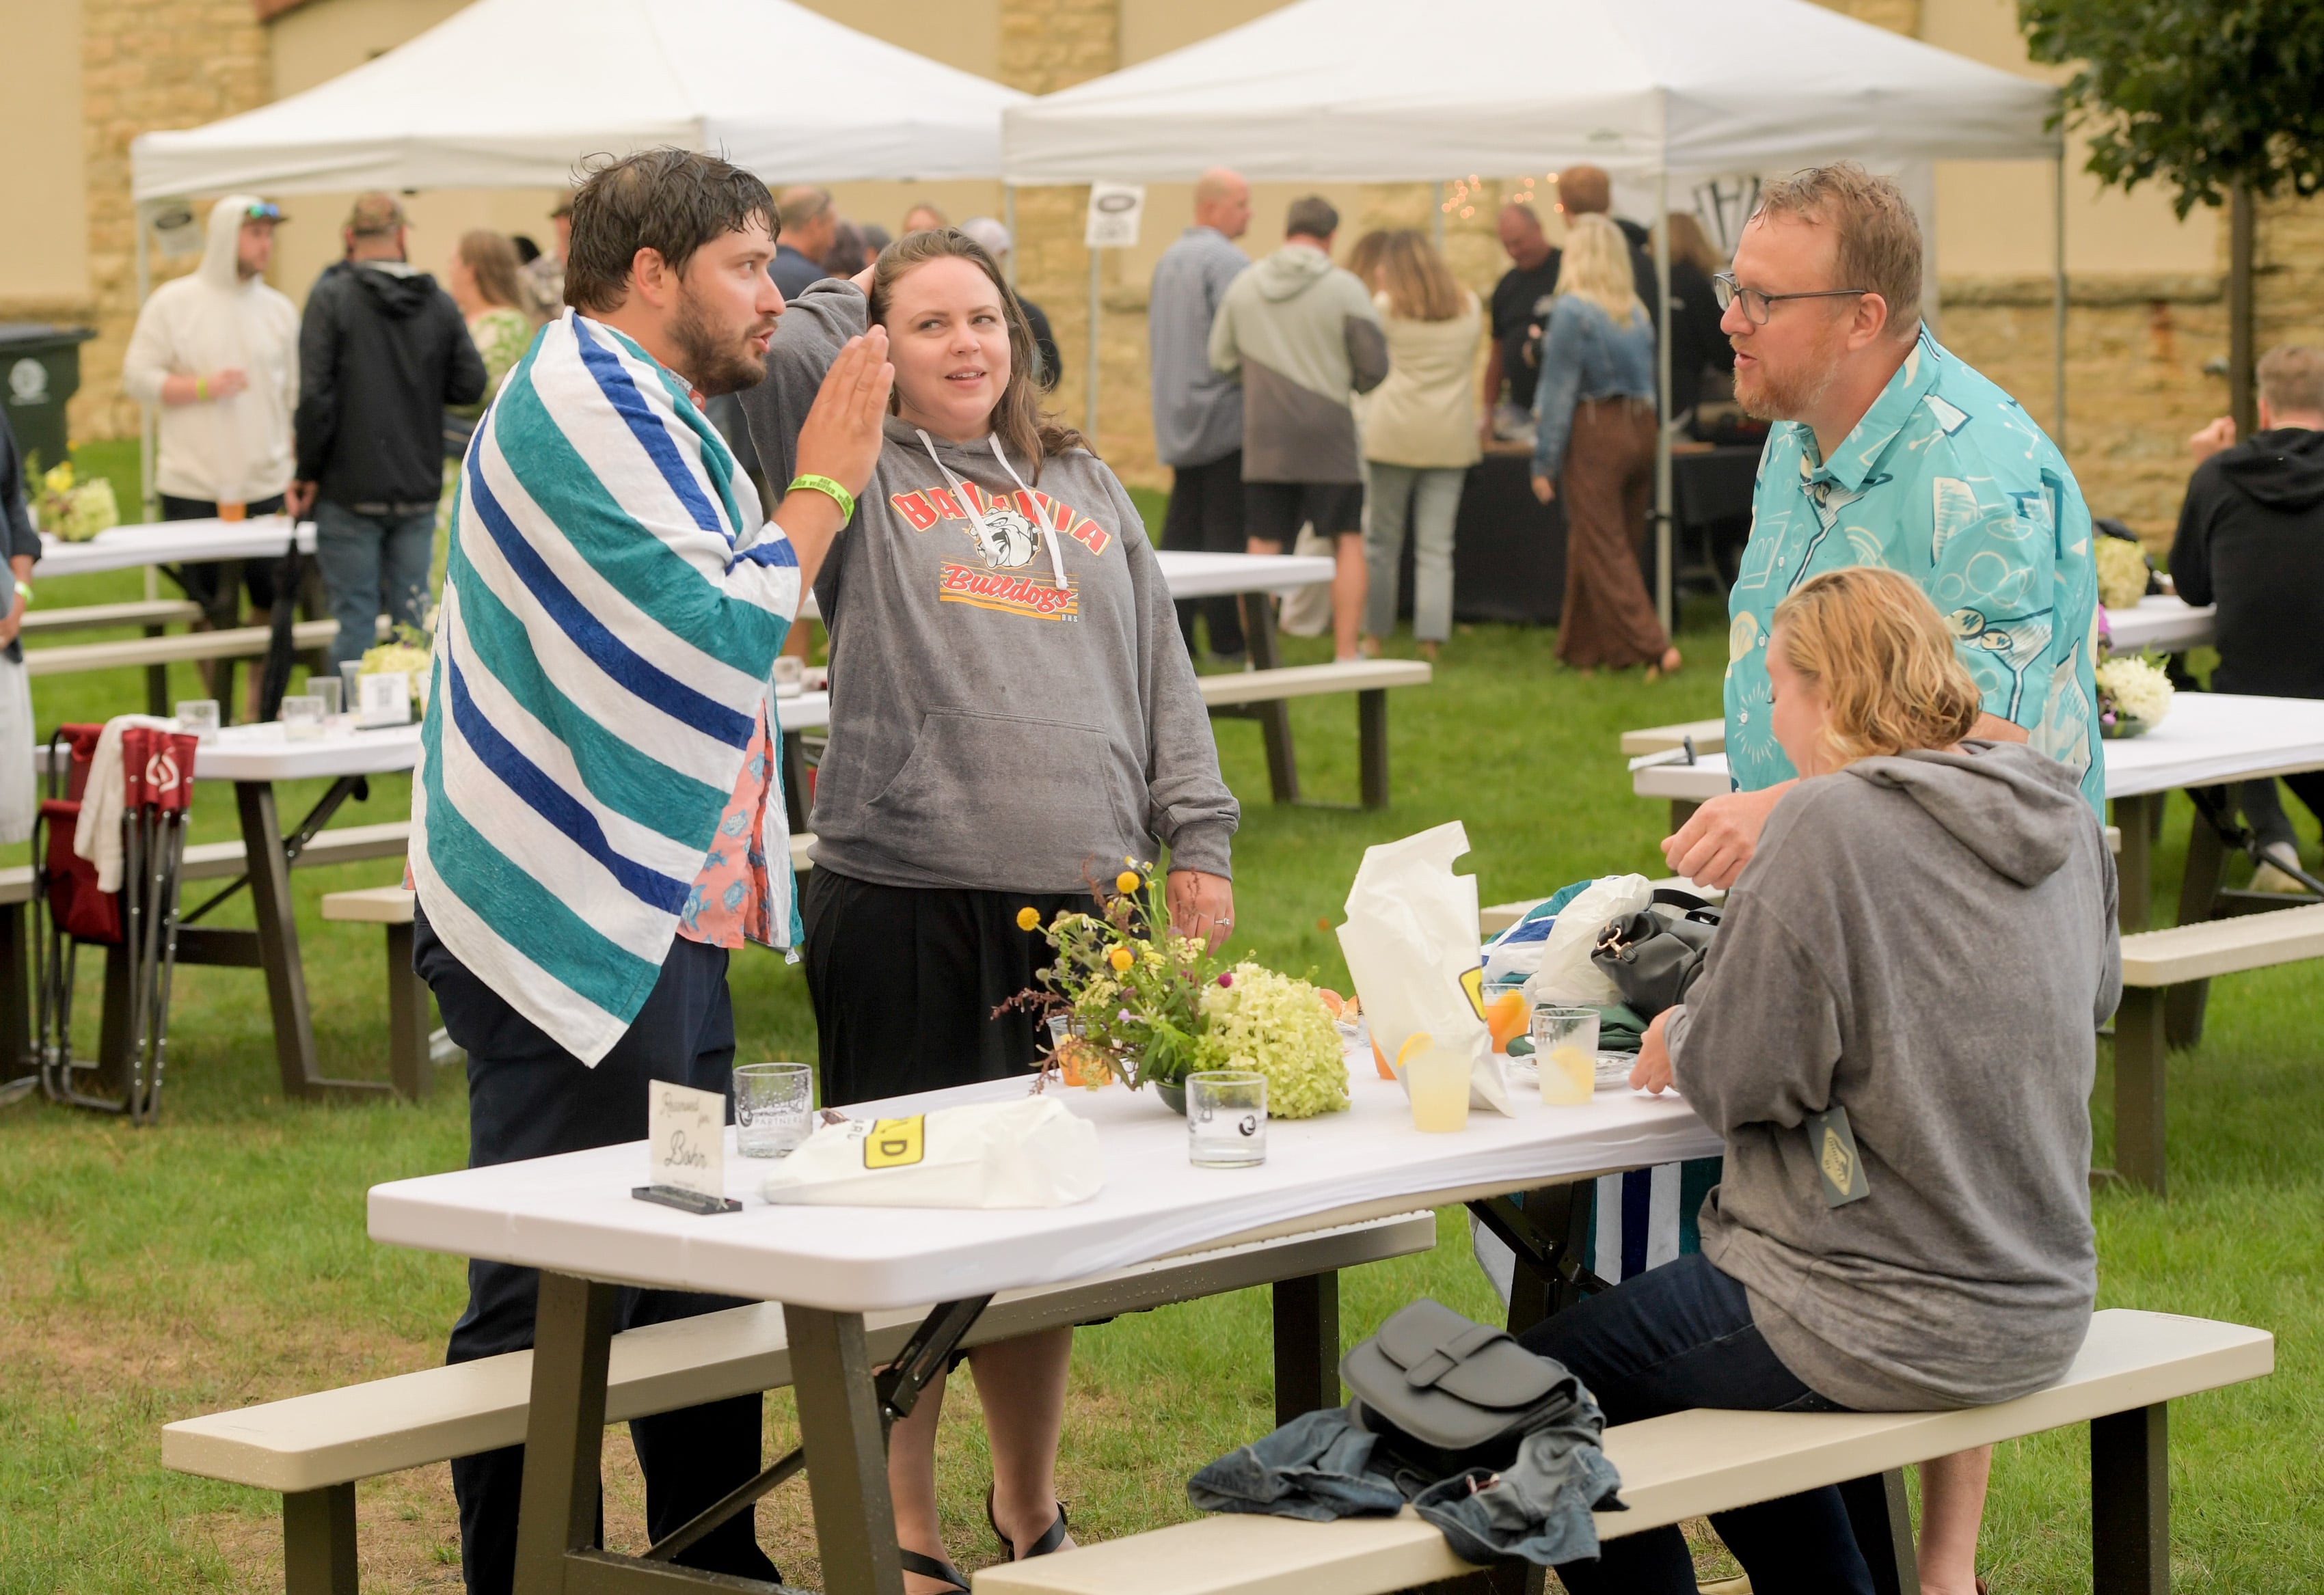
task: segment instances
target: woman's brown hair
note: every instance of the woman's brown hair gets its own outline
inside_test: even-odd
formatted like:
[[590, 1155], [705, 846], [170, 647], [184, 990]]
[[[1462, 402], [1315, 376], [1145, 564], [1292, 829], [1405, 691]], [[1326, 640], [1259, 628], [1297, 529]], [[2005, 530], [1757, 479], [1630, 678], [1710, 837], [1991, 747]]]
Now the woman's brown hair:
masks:
[[1684, 261], [1692, 264], [1708, 276], [1725, 269], [1727, 263], [1711, 242], [1706, 232], [1695, 216], [1686, 212], [1672, 211], [1667, 214], [1670, 258], [1674, 262]]
[[1440, 253], [1420, 232], [1403, 228], [1388, 235], [1379, 254], [1379, 270], [1389, 304], [1389, 314], [1400, 319], [1435, 322], [1453, 319], [1468, 308], [1468, 297]]
[[456, 247], [461, 259], [474, 275], [479, 294], [490, 305], [513, 309], [521, 308], [519, 286], [519, 267], [515, 247], [507, 236], [490, 229], [475, 229], [463, 234]]
[[965, 232], [949, 226], [910, 233], [884, 248], [876, 263], [869, 302], [869, 322], [883, 325], [891, 305], [896, 284], [912, 270], [940, 258], [960, 258], [976, 265], [991, 281], [999, 296], [1007, 323], [1010, 365], [1009, 379], [989, 418], [989, 427], [1012, 457], [1032, 460], [1031, 479], [1038, 482], [1043, 460], [1074, 448], [1090, 449], [1082, 434], [1038, 408], [1038, 354], [1028, 320], [991, 255]]
[[1949, 748], [1968, 735], [1982, 712], [1979, 690], [1956, 652], [1951, 630], [1917, 584], [1895, 571], [1875, 567], [1855, 567], [1825, 573], [1808, 581], [1777, 605], [1771, 621], [1771, 646], [1780, 646], [1792, 669], [1821, 684], [1831, 709], [1822, 738], [1837, 766], [1912, 750]]

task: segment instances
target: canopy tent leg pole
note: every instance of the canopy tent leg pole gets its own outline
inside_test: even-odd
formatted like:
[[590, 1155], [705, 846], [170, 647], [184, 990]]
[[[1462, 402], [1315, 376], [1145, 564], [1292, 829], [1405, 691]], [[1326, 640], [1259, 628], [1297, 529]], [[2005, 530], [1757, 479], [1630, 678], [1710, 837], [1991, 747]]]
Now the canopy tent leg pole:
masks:
[[1434, 244], [1441, 254], [1444, 246], [1446, 231], [1443, 185], [1441, 180], [1432, 184], [1432, 207]]
[[2067, 447], [2067, 338], [2068, 290], [2066, 260], [2067, 175], [2065, 151], [2061, 142], [2054, 168], [2053, 199], [2053, 376], [2054, 396], [2053, 441], [2062, 455]]
[[1004, 183], [1002, 190], [1003, 222], [1010, 236], [1011, 246], [1004, 263], [1005, 281], [1013, 292], [1016, 289], [1018, 281], [1017, 251], [1017, 192], [1014, 185]]
[[1653, 230], [1660, 334], [1655, 339], [1657, 373], [1655, 512], [1656, 613], [1667, 637], [1675, 635], [1673, 505], [1670, 399], [1672, 374], [1669, 332], [1671, 315], [1667, 171], [1657, 175], [1657, 211]]
[[1087, 388], [1084, 434], [1089, 447], [1095, 451], [1099, 410], [1101, 289], [1101, 253], [1093, 245], [1089, 252]]
[[[159, 519], [155, 474], [158, 442], [157, 418], [153, 406], [141, 402], [141, 492], [142, 519], [150, 523]], [[150, 202], [137, 202], [133, 207], [133, 224], [135, 231], [134, 261], [136, 295], [141, 312], [151, 290], [148, 229], [151, 217]], [[144, 597], [149, 603], [159, 598], [158, 574], [154, 567], [147, 564], [143, 569]]]

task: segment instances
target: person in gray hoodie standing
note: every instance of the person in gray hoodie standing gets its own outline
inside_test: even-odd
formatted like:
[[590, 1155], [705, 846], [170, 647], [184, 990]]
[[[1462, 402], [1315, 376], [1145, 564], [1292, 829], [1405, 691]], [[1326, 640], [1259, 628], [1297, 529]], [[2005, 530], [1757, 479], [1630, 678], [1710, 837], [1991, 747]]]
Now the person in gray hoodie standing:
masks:
[[[1650, 1026], [1631, 1083], [1656, 1092], [1673, 1084], [1726, 1141], [1723, 1177], [1701, 1211], [1702, 1251], [1634, 1277], [1528, 1331], [1524, 1342], [1580, 1375], [1615, 1424], [1700, 1405], [1752, 1410], [1923, 1410], [1997, 1403], [2044, 1388], [2062, 1375], [2087, 1333], [2097, 1283], [2089, 1190], [2094, 1032], [2120, 998], [2114, 867], [2073, 770], [2020, 743], [1968, 741], [1980, 698], [1935, 607], [1905, 576], [1860, 566], [1813, 577], [1775, 609], [1768, 652], [1775, 734], [1803, 778], [1775, 807], [1688, 1000]], [[1836, 1489], [1822, 1489], [1712, 1518], [1757, 1589], [1870, 1592], [1875, 1586]], [[1600, 1562], [1559, 1568], [1569, 1590], [1692, 1592], [1696, 1583], [1683, 1537], [1672, 1527], [1606, 1543]]]
[[1221, 304], [1210, 335], [1209, 359], [1214, 370], [1240, 377], [1244, 396], [1242, 475], [1249, 551], [1281, 553], [1305, 523], [1334, 544], [1335, 571], [1332, 596], [1335, 658], [1355, 659], [1368, 573], [1361, 541], [1365, 469], [1351, 397], [1370, 392], [1387, 377], [1389, 364], [1383, 322], [1368, 289], [1355, 275], [1332, 264], [1331, 251], [1340, 217], [1321, 196], [1295, 200], [1287, 211], [1286, 244], [1237, 278]]
[[[994, 1012], [1054, 957], [1039, 929], [1061, 911], [1091, 909], [1093, 885], [1169, 847], [1167, 900], [1179, 932], [1222, 941], [1233, 922], [1229, 851], [1240, 808], [1221, 777], [1208, 719], [1142, 520], [1120, 484], [1074, 432], [1038, 410], [1033, 333], [991, 255], [958, 228], [910, 232], [853, 281], [821, 281], [784, 310], [772, 341], [768, 378], [743, 399], [760, 455], [774, 481], [790, 480], [799, 429], [828, 366], [872, 322], [888, 329], [895, 398], [879, 464], [815, 585], [830, 638], [831, 732], [812, 807], [817, 860], [803, 893], [807, 973], [827, 1106], [1028, 1074], [1038, 1051], [1030, 1015]], [[1020, 1559], [1068, 1543], [1053, 1478], [1070, 1353], [1069, 1330], [978, 1347], [970, 1355], [992, 1447], [994, 1531]], [[966, 1589], [944, 1553], [934, 1485], [939, 1383], [892, 1434], [889, 1472], [908, 1595]]]

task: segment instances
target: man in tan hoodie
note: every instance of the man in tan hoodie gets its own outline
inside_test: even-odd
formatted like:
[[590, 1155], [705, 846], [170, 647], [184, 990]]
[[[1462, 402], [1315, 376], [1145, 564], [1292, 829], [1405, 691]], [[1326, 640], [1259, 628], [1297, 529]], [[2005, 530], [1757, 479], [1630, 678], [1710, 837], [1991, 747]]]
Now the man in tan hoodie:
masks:
[[1286, 244], [1238, 276], [1222, 300], [1212, 329], [1208, 355], [1214, 370], [1240, 377], [1244, 391], [1243, 482], [1250, 551], [1280, 553], [1305, 523], [1334, 542], [1333, 614], [1336, 658], [1354, 659], [1367, 581], [1362, 545], [1363, 456], [1351, 400], [1377, 387], [1389, 371], [1384, 328], [1369, 290], [1353, 274], [1332, 264], [1331, 249], [1340, 217], [1327, 200], [1314, 195], [1294, 201], [1287, 215]]

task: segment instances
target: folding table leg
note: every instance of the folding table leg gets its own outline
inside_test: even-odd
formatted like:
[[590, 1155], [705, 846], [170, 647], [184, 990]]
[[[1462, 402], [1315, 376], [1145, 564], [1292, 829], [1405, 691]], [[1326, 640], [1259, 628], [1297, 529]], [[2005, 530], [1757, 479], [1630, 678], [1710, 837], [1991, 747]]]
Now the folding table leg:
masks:
[[287, 863], [273, 789], [269, 782], [237, 782], [235, 788], [245, 849], [245, 861], [262, 962], [266, 978], [282, 1093], [288, 1100], [320, 1095], [321, 1082], [316, 1061], [310, 1013], [304, 980]]
[[[1251, 705], [1253, 712], [1260, 721], [1268, 757], [1272, 800], [1279, 804], [1296, 803], [1300, 796], [1287, 701], [1277, 701]], [[1274, 613], [1268, 593], [1240, 595], [1248, 652], [1253, 669], [1262, 671], [1280, 667]]]
[[1340, 1332], [1337, 1271], [1277, 1281], [1272, 1287], [1277, 1421], [1278, 1426], [1308, 1413], [1337, 1406], [1342, 1403], [1338, 1374]]
[[22, 1074], [32, 1074], [32, 990], [29, 974], [26, 904], [0, 902], [0, 1085]]
[[2166, 1065], [2165, 1017], [2167, 988], [2126, 988], [2115, 1018], [2116, 1172], [2124, 1179], [2141, 1185], [2159, 1196], [2165, 1193], [2165, 1085]]
[[598, 1531], [606, 1382], [617, 1290], [612, 1285], [543, 1271], [540, 1280], [514, 1580], [515, 1595], [563, 1595], [567, 1553], [594, 1547]]
[[286, 1492], [283, 1497], [284, 1567], [285, 1595], [358, 1595], [357, 1544], [354, 1483], [347, 1482], [305, 1491]]
[[390, 1069], [396, 1092], [410, 1101], [418, 1102], [427, 1097], [432, 1077], [429, 1016], [429, 991], [424, 981], [413, 972], [414, 927], [409, 923], [386, 925], [385, 938], [390, 1026]]
[[1388, 694], [1384, 688], [1358, 693], [1361, 805], [1368, 809], [1386, 808], [1389, 802], [1388, 716]]
[[862, 1315], [785, 1305], [784, 1313], [803, 1447], [807, 1454], [809, 1492], [826, 1595], [902, 1595], [902, 1578], [886, 1469], [885, 1436]]
[[1915, 1545], [1906, 1489], [1901, 1469], [1861, 1478], [1840, 1486], [1853, 1532], [1870, 1570], [1875, 1595], [1920, 1595]]
[[2167, 1404], [2156, 1405], [2093, 1420], [2090, 1432], [2093, 1512], [2093, 1595], [2167, 1595], [2169, 1585], [2169, 1510], [2167, 1454]]
[[2118, 929], [2126, 934], [2147, 928], [2150, 917], [2152, 845], [2154, 827], [2165, 797], [2158, 792], [2113, 798], [2113, 817], [2120, 837], [2116, 863], [2118, 885]]

